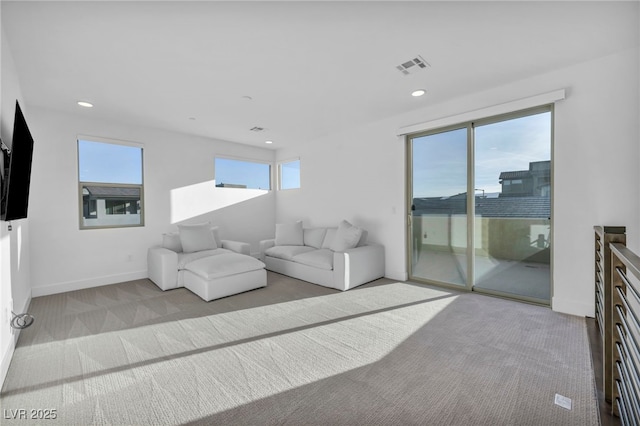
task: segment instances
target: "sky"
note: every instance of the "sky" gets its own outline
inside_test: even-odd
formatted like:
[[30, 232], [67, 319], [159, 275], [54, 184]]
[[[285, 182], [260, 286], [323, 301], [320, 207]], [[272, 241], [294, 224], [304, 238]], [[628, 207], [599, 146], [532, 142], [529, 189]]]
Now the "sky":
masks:
[[215, 158], [215, 179], [216, 185], [227, 184], [246, 185], [247, 188], [254, 189], [271, 189], [270, 182], [270, 172], [271, 166], [267, 163], [261, 163], [221, 158]]
[[281, 164], [281, 174], [282, 182], [281, 189], [289, 189], [300, 188], [301, 184], [300, 179], [300, 160], [296, 160]]
[[78, 140], [79, 180], [83, 182], [111, 183], [128, 184], [142, 184], [143, 175], [142, 168], [142, 148], [138, 147], [82, 140]]
[[[543, 113], [481, 126], [475, 127], [475, 176], [474, 189], [482, 190], [486, 193], [500, 192], [499, 176], [502, 171], [529, 170], [529, 162], [550, 160], [551, 134], [551, 112]], [[442, 197], [467, 192], [467, 144], [465, 128], [413, 139], [413, 197]]]

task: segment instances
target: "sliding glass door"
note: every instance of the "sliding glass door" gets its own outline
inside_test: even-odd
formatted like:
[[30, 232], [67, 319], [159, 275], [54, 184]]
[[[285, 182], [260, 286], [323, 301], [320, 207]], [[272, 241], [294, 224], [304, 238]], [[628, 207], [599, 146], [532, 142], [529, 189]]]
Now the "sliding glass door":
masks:
[[410, 219], [409, 224], [411, 228], [411, 270], [414, 277], [444, 284], [467, 286], [467, 247], [468, 243], [467, 224], [467, 204], [466, 189], [468, 184], [467, 147], [467, 127], [462, 127], [434, 133], [422, 135], [411, 138], [410, 146], [412, 162]]
[[409, 259], [410, 279], [419, 281], [457, 287], [545, 304], [550, 302], [551, 198], [552, 185], [551, 171], [552, 110], [550, 106], [462, 124], [458, 126], [409, 136], [407, 146], [408, 153]]

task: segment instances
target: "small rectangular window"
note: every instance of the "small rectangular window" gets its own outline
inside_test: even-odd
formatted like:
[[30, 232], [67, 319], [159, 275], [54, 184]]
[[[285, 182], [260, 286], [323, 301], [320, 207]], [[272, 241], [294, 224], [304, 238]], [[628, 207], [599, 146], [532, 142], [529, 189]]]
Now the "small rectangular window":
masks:
[[271, 165], [267, 163], [263, 163], [255, 161], [240, 160], [216, 157], [214, 166], [215, 168], [215, 179], [216, 187], [271, 190]]
[[142, 226], [144, 223], [143, 210], [143, 147], [117, 142], [110, 142], [82, 139], [78, 139], [78, 164], [80, 211], [80, 229], [116, 227]]
[[279, 164], [279, 189], [283, 190], [290, 189], [297, 189], [301, 187], [300, 180], [300, 159], [291, 161], [283, 162]]

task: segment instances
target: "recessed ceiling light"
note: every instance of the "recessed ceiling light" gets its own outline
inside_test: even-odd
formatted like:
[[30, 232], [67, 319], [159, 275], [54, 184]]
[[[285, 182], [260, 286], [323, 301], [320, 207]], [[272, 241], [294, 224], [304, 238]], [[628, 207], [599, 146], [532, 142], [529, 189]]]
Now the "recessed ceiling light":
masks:
[[268, 140], [264, 142], [267, 144], [271, 144], [274, 142], [270, 140]]
[[80, 106], [88, 108], [92, 108], [94, 105], [91, 103], [84, 101], [79, 101], [76, 103]]
[[418, 97], [423, 96], [426, 92], [427, 91], [423, 89], [419, 89], [411, 93], [412, 96], [414, 97]]

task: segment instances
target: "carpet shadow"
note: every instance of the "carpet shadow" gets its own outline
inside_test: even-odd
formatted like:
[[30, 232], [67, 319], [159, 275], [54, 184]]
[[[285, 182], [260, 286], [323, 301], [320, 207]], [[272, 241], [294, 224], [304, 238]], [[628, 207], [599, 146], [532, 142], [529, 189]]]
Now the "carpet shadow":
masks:
[[153, 359], [124, 364], [120, 366], [74, 376], [61, 378], [53, 381], [38, 383], [34, 385], [23, 388], [14, 388], [3, 391], [2, 396], [6, 397], [30, 391], [37, 389], [40, 390], [57, 386], [94, 378], [100, 376], [108, 375], [151, 365], [215, 351], [267, 339], [273, 338], [279, 336], [303, 331], [341, 322], [403, 308], [431, 302], [442, 299], [451, 297], [454, 295], [446, 295], [383, 308], [355, 314], [347, 315], [341, 317], [303, 325], [273, 332], [245, 338], [172, 354], [157, 357]]
[[[185, 288], [162, 291], [150, 279], [145, 279], [33, 298], [28, 310], [36, 319], [32, 327], [22, 330], [16, 347], [21, 347], [53, 342], [182, 320], [205, 317], [231, 312], [340, 293], [337, 289], [327, 288], [268, 271], [268, 283], [266, 287], [206, 302]], [[392, 280], [382, 278], [349, 291], [386, 284]]]
[[[593, 374], [588, 351], [588, 345], [584, 345], [584, 319], [555, 313], [545, 308], [474, 294], [461, 294], [444, 309], [381, 359], [366, 365], [224, 411], [207, 415], [186, 424], [195, 426], [217, 424], [306, 425], [390, 425], [403, 424], [426, 425], [536, 425], [540, 424], [599, 425], [593, 386]], [[569, 411], [552, 404], [556, 392], [573, 399], [573, 409]], [[495, 311], [487, 316], [476, 316], [480, 303], [495, 306]]]

